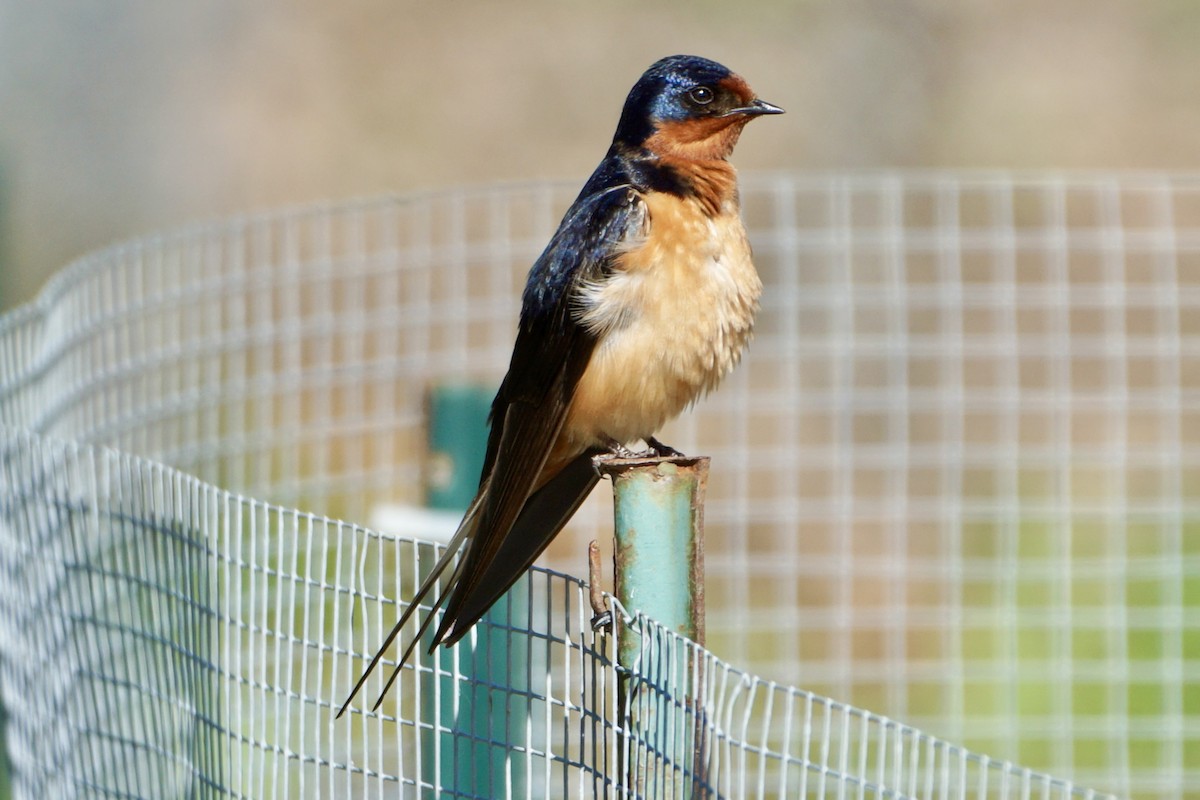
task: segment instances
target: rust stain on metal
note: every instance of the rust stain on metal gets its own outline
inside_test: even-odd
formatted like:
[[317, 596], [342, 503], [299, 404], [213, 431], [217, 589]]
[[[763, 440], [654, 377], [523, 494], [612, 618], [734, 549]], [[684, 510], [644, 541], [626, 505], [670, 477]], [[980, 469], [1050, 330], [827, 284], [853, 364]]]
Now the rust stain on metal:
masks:
[[601, 572], [600, 548], [596, 541], [592, 540], [588, 546], [588, 556], [589, 570], [588, 574], [589, 592], [589, 601], [595, 616], [603, 615], [607, 610], [603, 595]]
[[705, 583], [704, 511], [709, 467], [709, 459], [705, 457], [698, 460], [691, 470], [695, 474], [696, 486], [692, 496], [692, 511], [694, 530], [692, 539], [693, 555], [691, 562], [690, 586], [693, 603], [692, 616], [694, 627], [694, 640], [702, 647], [705, 643], [706, 624]]

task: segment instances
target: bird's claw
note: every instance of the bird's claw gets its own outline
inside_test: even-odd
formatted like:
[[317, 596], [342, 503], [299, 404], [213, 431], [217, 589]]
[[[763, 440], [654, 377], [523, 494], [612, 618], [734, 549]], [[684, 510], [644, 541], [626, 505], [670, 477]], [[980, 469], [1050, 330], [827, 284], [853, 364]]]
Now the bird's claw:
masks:
[[661, 442], [651, 435], [645, 439], [647, 445], [646, 449], [636, 451], [615, 440], [611, 440], [606, 444], [612, 457], [623, 459], [643, 459], [655, 457], [683, 457], [683, 453]]
[[646, 443], [651, 451], [660, 457], [683, 457], [683, 453], [663, 443], [656, 438], [652, 436], [646, 439]]
[[615, 458], [628, 459], [641, 458], [646, 456], [648, 452], [640, 452], [632, 450], [623, 444], [615, 440], [611, 440], [606, 444], [610, 452]]

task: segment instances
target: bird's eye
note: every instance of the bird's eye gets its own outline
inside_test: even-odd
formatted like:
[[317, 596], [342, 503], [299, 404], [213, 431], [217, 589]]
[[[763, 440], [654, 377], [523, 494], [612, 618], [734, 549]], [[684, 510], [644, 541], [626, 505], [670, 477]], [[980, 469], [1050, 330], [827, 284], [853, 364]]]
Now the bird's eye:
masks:
[[706, 86], [698, 86], [691, 89], [688, 93], [689, 98], [698, 105], [706, 105], [712, 102], [715, 96], [713, 90]]

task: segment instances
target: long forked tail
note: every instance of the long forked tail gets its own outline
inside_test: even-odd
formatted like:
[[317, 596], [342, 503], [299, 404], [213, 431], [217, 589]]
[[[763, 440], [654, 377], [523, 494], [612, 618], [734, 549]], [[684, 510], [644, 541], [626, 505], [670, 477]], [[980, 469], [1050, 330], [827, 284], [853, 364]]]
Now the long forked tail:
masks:
[[[354, 686], [335, 717], [340, 719], [401, 631], [420, 607], [421, 603], [437, 584], [440, 577], [455, 560], [458, 553], [469, 540], [475, 526], [481, 499], [485, 494], [482, 490], [472, 504], [455, 534], [447, 545], [446, 550], [430, 572], [424, 579], [398, 621], [391, 630]], [[444, 591], [432, 606], [414, 638], [408, 645], [372, 709], [376, 710], [404, 664], [435, 617], [446, 596]], [[455, 579], [462, 565], [460, 561], [451, 575], [451, 584]]]
[[[578, 456], [527, 499], [513, 524], [500, 538], [500, 544], [493, 558], [482, 564], [465, 555], [457, 562], [441, 592], [396, 664], [372, 710], [377, 709], [444, 603], [448, 606], [430, 649], [452, 645], [462, 638], [496, 601], [531, 566], [586, 498], [600, 479], [591, 460], [602, 450], [593, 448]], [[337, 716], [343, 714], [391, 645], [462, 549], [469, 552], [475, 538], [488, 488], [485, 482], [443, 555], [422, 584], [354, 687]], [[465, 572], [473, 563], [476, 568], [472, 575]]]

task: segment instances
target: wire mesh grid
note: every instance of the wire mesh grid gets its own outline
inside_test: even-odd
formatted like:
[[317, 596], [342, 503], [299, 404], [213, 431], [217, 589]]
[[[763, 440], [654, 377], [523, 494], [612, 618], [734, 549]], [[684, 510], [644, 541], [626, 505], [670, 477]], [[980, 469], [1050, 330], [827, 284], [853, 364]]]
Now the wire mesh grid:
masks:
[[[743, 182], [744, 211], [767, 292], [750, 356], [725, 385], [662, 435], [673, 446], [714, 456], [706, 516], [710, 651], [777, 682], [768, 684], [702, 654], [705, 691], [732, 677], [697, 713], [715, 732], [699, 738], [725, 766], [723, 796], [791, 796], [800, 791], [933, 796], [1039, 796], [1071, 788], [1008, 766], [1012, 761], [1124, 796], [1182, 799], [1200, 788], [1200, 538], [1196, 531], [1200, 356], [1200, 181], [1185, 175], [888, 174], [845, 176], [755, 176]], [[430, 384], [497, 380], [507, 359], [523, 277], [573, 194], [566, 185], [487, 189], [345, 204], [234, 220], [110, 249], [68, 269], [31, 305], [0, 321], [0, 420], [5, 428], [5, 698], [14, 710], [10, 743], [20, 780], [66, 780], [65, 765], [88, 756], [93, 780], [117, 770], [105, 747], [161, 762], [113, 796], [141, 796], [150, 785], [204, 786], [241, 797], [370, 794], [375, 781], [434, 779], [418, 731], [431, 723], [412, 675], [384, 719], [361, 714], [339, 729], [326, 717], [397, 611], [394, 601], [415, 579], [416, 545], [324, 519], [367, 519], [378, 504], [421, 500], [424, 395]], [[533, 704], [523, 758], [505, 756], [515, 792], [602, 790], [615, 773], [615, 677], [606, 651], [580, 626], [578, 584], [543, 574], [528, 623], [503, 632], [544, 650], [527, 674], [560, 685], [505, 693]], [[587, 540], [605, 537], [608, 498], [598, 491], [544, 561], [567, 572], [582, 570]], [[139, 485], [143, 504], [99, 515], [119, 474]], [[67, 743], [82, 730], [109, 743], [78, 750]], [[890, 717], [997, 760], [916, 734]], [[603, 704], [583, 695], [608, 686]]]
[[[847, 791], [870, 797], [1068, 798], [1096, 796], [1059, 780], [977, 755], [876, 715], [747, 675], [641, 616], [630, 618], [614, 603], [613, 612], [643, 633], [640, 653], [629, 669], [617, 669], [610, 657], [612, 637], [592, 632], [584, 585], [569, 576], [538, 570], [527, 590], [528, 618], [501, 631], [477, 631], [479, 637], [503, 636], [525, 652], [529, 671], [489, 686], [470, 685], [455, 658], [445, 672], [456, 685], [447, 698], [426, 678], [441, 667], [419, 656], [396, 687], [397, 705], [333, 722], [336, 703], [375, 639], [401, 609], [385, 588], [389, 576], [418, 577], [416, 566], [435, 555], [432, 547], [224, 492], [169, 468], [115, 451], [12, 434], [3, 458], [3, 585], [4, 689], [12, 720], [9, 739], [19, 797], [346, 797], [438, 795], [439, 776], [456, 773], [468, 753], [479, 770], [499, 770], [487, 783], [525, 797], [844, 797]], [[488, 697], [486, 715], [515, 717], [522, 736], [480, 744], [462, 720], [476, 712], [463, 700], [474, 692]], [[681, 762], [678, 743], [685, 737], [696, 758]], [[620, 780], [625, 765], [643, 777], [630, 786]], [[622, 711], [627, 690], [636, 698]]]

